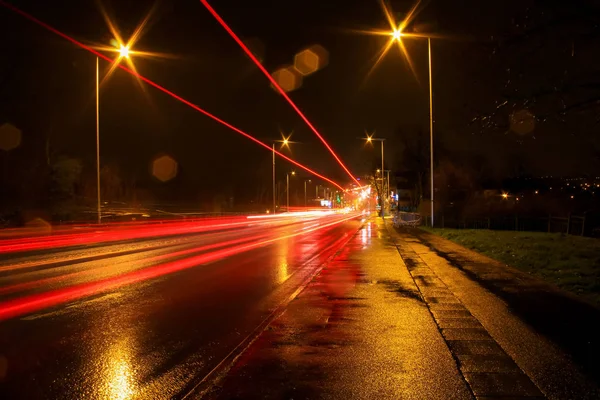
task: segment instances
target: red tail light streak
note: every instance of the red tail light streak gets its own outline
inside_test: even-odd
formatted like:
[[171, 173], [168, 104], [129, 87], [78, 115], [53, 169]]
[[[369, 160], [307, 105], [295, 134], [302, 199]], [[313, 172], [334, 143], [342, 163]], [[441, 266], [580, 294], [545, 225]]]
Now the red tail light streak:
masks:
[[[336, 182], [300, 163], [280, 152], [274, 149], [269, 145], [257, 139], [251, 135], [212, 114], [180, 96], [147, 78], [133, 70], [119, 63], [117, 66], [140, 80], [166, 94], [188, 106], [224, 126], [243, 136], [266, 149], [270, 152], [274, 152], [280, 157], [309, 173], [343, 190], [342, 186]], [[96, 56], [111, 63], [117, 61], [110, 58], [90, 47], [82, 43], [18, 8], [13, 5], [0, 0], [0, 5], [5, 7], [37, 24], [83, 49], [87, 50]], [[336, 155], [332, 153], [338, 159]]]
[[84, 233], [77, 233], [5, 240], [0, 243], [0, 254], [7, 253], [41, 250], [53, 248], [94, 244], [145, 238], [197, 233], [236, 228], [249, 225], [247, 219], [242, 217], [228, 219], [188, 222], [174, 222], [166, 224], [156, 224], [138, 227], [130, 227], [120, 230], [109, 229]]
[[250, 238], [250, 242], [235, 244], [213, 251], [133, 271], [105, 279], [18, 298], [0, 303], [0, 320], [12, 318], [69, 302], [119, 288], [125, 286], [157, 278], [169, 274], [198, 266], [265, 246], [280, 241], [337, 225], [357, 217], [356, 215], [341, 216], [333, 221], [306, 229], [302, 228], [297, 230], [290, 234], [266, 238]]
[[[139, 239], [212, 232], [240, 228], [253, 225], [278, 223], [291, 224], [302, 222], [308, 218], [318, 218], [327, 214], [313, 212], [309, 213], [267, 214], [268, 220], [262, 221], [254, 216], [226, 217], [203, 219], [181, 222], [182, 221], [149, 224], [144, 222], [137, 226], [128, 224], [112, 226], [108, 226], [103, 229], [91, 229], [83, 232], [58, 234], [33, 237], [1, 240], [0, 245], [0, 254], [33, 251], [85, 245], [89, 245]], [[8, 267], [0, 267], [0, 271], [7, 268]]]
[[254, 241], [268, 237], [264, 234], [263, 234], [217, 243], [169, 253], [151, 257], [143, 258], [134, 261], [128, 260], [118, 263], [95, 269], [85, 270], [80, 271], [38, 280], [21, 283], [0, 288], [0, 295], [11, 293], [36, 287], [42, 287], [45, 285], [55, 285], [75, 278], [80, 279], [90, 276], [97, 276], [103, 274], [118, 273], [115, 267], [119, 264], [135, 264], [141, 267], [146, 264], [188, 255], [200, 253], [215, 249], [224, 248], [241, 243]]
[[313, 132], [321, 141], [343, 169], [358, 186], [360, 183], [345, 165], [324, 138], [299, 108], [291, 99], [251, 51], [227, 24], [214, 8], [211, 7], [207, 0], [199, 0], [242, 49], [246, 54], [256, 65], [278, 91]]

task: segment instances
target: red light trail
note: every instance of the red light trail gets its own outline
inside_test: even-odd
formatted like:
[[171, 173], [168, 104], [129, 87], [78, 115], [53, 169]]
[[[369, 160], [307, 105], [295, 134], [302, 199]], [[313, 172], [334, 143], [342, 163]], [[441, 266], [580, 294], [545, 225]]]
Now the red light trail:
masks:
[[[193, 103], [174, 93], [145, 77], [133, 70], [119, 63], [118, 67], [151, 86], [174, 98], [215, 121], [225, 126], [259, 145], [276, 154], [280, 157], [315, 176], [325, 181], [330, 183], [340, 189], [344, 190], [343, 187], [331, 179], [326, 177], [272, 148], [271, 146], [257, 139], [249, 134], [208, 112]], [[1, 5], [39, 25], [59, 36], [105, 60], [112, 64], [116, 61], [97, 51], [38, 19], [13, 5], [0, 0]], [[341, 162], [334, 153], [330, 150], [336, 159]], [[328, 148], [330, 147], [324, 142]], [[349, 172], [344, 166], [347, 172]]]
[[[210, 218], [183, 222], [152, 223], [152, 224], [143, 223], [139, 226], [125, 225], [121, 228], [109, 226], [105, 230], [91, 229], [87, 231], [75, 233], [64, 233], [52, 235], [1, 240], [0, 245], [0, 254], [43, 250], [54, 248], [87, 245], [121, 241], [127, 240], [201, 233], [260, 225], [269, 225], [274, 223], [295, 224], [318, 218], [323, 212], [306, 213], [272, 214], [268, 220], [254, 220], [252, 216]], [[0, 267], [0, 271], [15, 268], [12, 266]]]
[[115, 263], [96, 269], [87, 269], [80, 271], [42, 279], [35, 280], [3, 287], [0, 287], [0, 295], [3, 295], [37, 287], [42, 287], [45, 285], [55, 285], [73, 278], [79, 279], [104, 273], [108, 273], [115, 271], [115, 267], [121, 264], [125, 264], [129, 267], [134, 266], [142, 266], [145, 264], [188, 255], [226, 247], [267, 237], [266, 233], [223, 242], [219, 242], [212, 244], [193, 248], [141, 259], [133, 261], [127, 260]]
[[3, 320], [34, 312], [43, 309], [119, 288], [128, 285], [137, 283], [194, 267], [265, 246], [276, 242], [337, 225], [346, 221], [356, 218], [355, 214], [308, 229], [301, 229], [292, 233], [267, 239], [261, 239], [186, 258], [173, 261], [142, 269], [135, 270], [124, 274], [96, 281], [80, 284], [65, 288], [27, 296], [0, 303], [0, 320]]
[[269, 80], [272, 84], [286, 100], [301, 118], [322, 142], [339, 164], [355, 183], [360, 186], [360, 183], [344, 164], [327, 142], [299, 108], [285, 92], [271, 75], [264, 67], [261, 63], [222, 18], [209, 4], [207, 0], [199, 0], [220, 24], [229, 34]]
[[223, 218], [216, 223], [212, 221], [198, 222], [173, 222], [169, 224], [155, 224], [134, 228], [119, 230], [93, 231], [85, 233], [79, 233], [55, 235], [27, 238], [13, 239], [3, 240], [0, 244], [0, 254], [18, 252], [41, 250], [60, 247], [75, 246], [154, 237], [175, 235], [204, 232], [247, 226], [248, 222], [246, 218], [241, 217], [232, 219]]

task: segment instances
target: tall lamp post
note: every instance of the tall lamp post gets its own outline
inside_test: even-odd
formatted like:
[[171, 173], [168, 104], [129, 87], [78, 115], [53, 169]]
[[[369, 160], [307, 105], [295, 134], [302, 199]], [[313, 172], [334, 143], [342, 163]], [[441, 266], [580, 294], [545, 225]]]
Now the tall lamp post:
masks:
[[97, 180], [97, 223], [100, 224], [101, 222], [101, 202], [100, 179], [100, 145], [99, 110], [99, 57], [96, 57], [96, 158]]
[[387, 21], [390, 26], [390, 30], [374, 30], [366, 33], [376, 35], [387, 36], [389, 39], [382, 51], [375, 65], [376, 66], [391, 48], [394, 42], [397, 43], [400, 50], [406, 58], [412, 70], [413, 66], [409, 56], [403, 43], [403, 38], [426, 38], [428, 47], [428, 67], [429, 89], [429, 119], [430, 141], [430, 179], [431, 201], [431, 225], [434, 226], [434, 188], [433, 133], [433, 96], [432, 73], [432, 61], [431, 36], [426, 34], [419, 33], [406, 32], [406, 28], [415, 18], [418, 13], [422, 10], [420, 7], [422, 1], [418, 1], [408, 13], [403, 21], [399, 22], [395, 20], [393, 12], [386, 2], [381, 2]]
[[282, 135], [283, 139], [281, 140], [272, 140], [272, 178], [273, 200], [273, 213], [276, 213], [276, 164], [275, 159], [276, 161], [275, 144], [277, 143], [281, 143], [283, 148], [284, 146], [289, 148], [289, 144], [294, 142], [289, 141], [289, 137], [286, 137]]
[[272, 153], [272, 184], [273, 204], [273, 214], [277, 213], [276, 212], [276, 181], [275, 174], [276, 170], [275, 163], [275, 142], [273, 142], [272, 147], [273, 152]]
[[[100, 82], [99, 78], [100, 74], [99, 67], [99, 57], [96, 57], [96, 72], [95, 76], [96, 90], [96, 153], [97, 185], [97, 223], [101, 224], [101, 205], [100, 172], [100, 117], [99, 113], [100, 103], [100, 98], [99, 94], [100, 88]], [[129, 58], [130, 51], [129, 46], [121, 44], [118, 50], [119, 58]]]
[[290, 173], [293, 177], [295, 175], [295, 171], [290, 171], [292, 172], [288, 172], [286, 176], [287, 178], [287, 191], [286, 189], [287, 197], [287, 212], [289, 212], [290, 203], [289, 198], [289, 193], [290, 179], [289, 181]]
[[366, 139], [367, 143], [372, 143], [373, 141], [377, 141], [381, 142], [381, 175], [382, 179], [381, 192], [382, 201], [381, 202], [381, 214], [382, 218], [383, 218], [385, 214], [384, 207], [384, 201], [383, 199], [385, 195], [385, 190], [384, 186], [385, 181], [383, 176], [384, 174], [384, 144], [385, 138], [380, 138], [372, 137], [375, 135], [370, 135], [369, 137], [368, 133], [366, 138], [360, 138], [362, 139]]
[[[403, 31], [404, 23], [397, 28], [395, 28], [389, 33], [392, 38], [391, 40], [401, 43], [402, 37], [419, 38], [427, 38], [428, 50], [428, 66], [429, 88], [429, 119], [430, 141], [430, 180], [431, 202], [431, 226], [434, 226], [434, 170], [433, 137], [433, 102], [432, 71], [432, 60], [431, 37], [422, 35], [417, 35], [404, 33]], [[404, 49], [403, 44], [400, 48]]]

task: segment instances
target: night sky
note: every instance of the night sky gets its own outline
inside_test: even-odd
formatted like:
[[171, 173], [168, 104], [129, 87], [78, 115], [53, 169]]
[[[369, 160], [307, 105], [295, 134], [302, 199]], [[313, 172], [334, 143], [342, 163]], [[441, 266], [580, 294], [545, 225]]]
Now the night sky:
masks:
[[[598, 36], [597, 21], [588, 13], [566, 12], [558, 2], [464, 0], [460, 1], [430, 1], [414, 21], [424, 25], [438, 36], [432, 43], [436, 144], [458, 159], [472, 155], [485, 159], [491, 175], [504, 176], [514, 171], [513, 160], [521, 159], [530, 175], [593, 173], [599, 169], [597, 109], [575, 107], [563, 116], [560, 111], [596, 95], [600, 91], [575, 92], [573, 82], [587, 83], [594, 78], [590, 49]], [[386, 155], [392, 168], [399, 164], [400, 135], [428, 134], [427, 44], [421, 39], [404, 41], [415, 66], [415, 77], [395, 46], [371, 75], [367, 75], [386, 37], [359, 35], [351, 30], [388, 28], [378, 0], [345, 1], [337, 0], [273, 1], [217, 0], [210, 2], [242, 39], [263, 47], [264, 64], [270, 72], [292, 62], [295, 53], [317, 43], [329, 51], [329, 65], [304, 79], [303, 86], [290, 95], [358, 177], [368, 173], [379, 154], [357, 140], [368, 130], [388, 139]], [[294, 132], [293, 157], [343, 184], [349, 180], [327, 151], [199, 1], [104, 0], [103, 5], [125, 39], [152, 8], [149, 24], [134, 49], [164, 54], [168, 57], [134, 58], [138, 72], [264, 141], [281, 138], [279, 132]], [[180, 176], [172, 185], [183, 193], [214, 190], [229, 185], [251, 186], [255, 182], [270, 182], [270, 153], [151, 87], [143, 86], [125, 72], [118, 71], [104, 84], [101, 94], [101, 128], [102, 162], [112, 164], [141, 183], [152, 179], [147, 166], [156, 155], [169, 154], [180, 163]], [[85, 169], [93, 170], [95, 153], [94, 56], [8, 10], [0, 8], [0, 22], [3, 32], [0, 84], [0, 122], [11, 122], [23, 131], [23, 147], [42, 149], [49, 138], [51, 153], [83, 159]], [[12, 2], [27, 12], [84, 43], [108, 45], [111, 36], [96, 1], [66, 0], [48, 1], [32, 0]], [[511, 130], [509, 114], [522, 108], [539, 117], [532, 132], [520, 134]], [[390, 4], [396, 12], [406, 13], [414, 3], [396, 0]], [[280, 179], [289, 167], [279, 163]], [[572, 16], [563, 24], [558, 15]]]

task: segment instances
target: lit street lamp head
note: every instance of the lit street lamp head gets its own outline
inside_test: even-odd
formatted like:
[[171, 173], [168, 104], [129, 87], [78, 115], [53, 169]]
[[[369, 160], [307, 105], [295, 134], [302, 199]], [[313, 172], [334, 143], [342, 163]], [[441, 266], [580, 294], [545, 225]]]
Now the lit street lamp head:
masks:
[[121, 44], [119, 49], [119, 53], [121, 57], [128, 58], [129, 56], [129, 47]]
[[291, 175], [295, 175], [296, 174], [294, 170], [293, 172], [292, 170]]
[[402, 34], [401, 30], [397, 29], [396, 29], [392, 31], [392, 36], [394, 40], [400, 40]]

